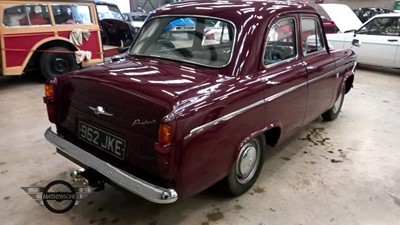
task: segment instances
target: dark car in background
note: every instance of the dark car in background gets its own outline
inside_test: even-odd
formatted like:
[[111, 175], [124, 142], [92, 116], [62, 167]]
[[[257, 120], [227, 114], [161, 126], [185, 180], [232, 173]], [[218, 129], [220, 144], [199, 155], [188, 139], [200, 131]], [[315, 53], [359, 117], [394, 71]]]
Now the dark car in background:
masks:
[[132, 25], [124, 20], [124, 18], [117, 5], [111, 3], [99, 1], [95, 1], [99, 20], [99, 24], [102, 31], [101, 35], [103, 44], [113, 46], [119, 46], [118, 52], [121, 53], [127, 51], [133, 40], [136, 33]]
[[390, 9], [378, 8], [360, 8], [356, 9], [353, 9], [354, 14], [355, 13], [362, 23], [366, 22], [368, 20], [374, 16], [380, 14], [390, 13], [394, 12], [394, 11]]

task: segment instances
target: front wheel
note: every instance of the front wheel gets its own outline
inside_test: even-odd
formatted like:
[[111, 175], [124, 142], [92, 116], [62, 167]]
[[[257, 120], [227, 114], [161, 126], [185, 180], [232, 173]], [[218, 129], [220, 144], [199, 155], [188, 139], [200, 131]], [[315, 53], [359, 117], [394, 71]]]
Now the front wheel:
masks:
[[63, 73], [69, 72], [78, 69], [78, 65], [76, 62], [75, 57], [73, 53], [68, 53], [71, 51], [63, 47], [52, 47], [47, 51], [43, 53], [40, 59], [40, 66], [41, 72], [45, 79], [49, 79], [53, 78]]
[[328, 110], [321, 115], [323, 119], [327, 121], [331, 121], [335, 120], [338, 116], [342, 107], [344, 99], [345, 93], [345, 87], [344, 84], [339, 95], [334, 105]]
[[261, 171], [263, 165], [264, 159], [265, 145], [265, 137], [261, 136], [259, 137], [253, 138], [241, 147], [239, 154], [235, 162], [228, 175], [221, 183], [223, 188], [226, 193], [235, 196], [239, 196], [243, 194], [249, 190], [253, 186], [257, 179]]

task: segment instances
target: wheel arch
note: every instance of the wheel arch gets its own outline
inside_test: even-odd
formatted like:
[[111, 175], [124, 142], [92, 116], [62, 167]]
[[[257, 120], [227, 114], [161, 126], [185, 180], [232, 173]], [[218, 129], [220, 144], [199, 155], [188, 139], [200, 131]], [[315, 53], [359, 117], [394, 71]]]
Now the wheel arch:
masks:
[[349, 76], [345, 79], [344, 83], [345, 87], [345, 94], [347, 94], [353, 86], [354, 78], [354, 74], [353, 74]]
[[23, 67], [25, 71], [26, 68], [30, 66], [36, 66], [37, 69], [37, 67], [38, 63], [43, 52], [44, 51], [52, 47], [64, 47], [71, 51], [76, 51], [80, 50], [78, 46], [73, 45], [67, 38], [57, 37], [59, 38], [50, 38], [42, 40], [32, 47], [32, 51], [30, 53], [27, 57]]
[[280, 123], [276, 122], [272, 122], [262, 129], [253, 132], [242, 140], [236, 150], [236, 152], [235, 159], [239, 153], [240, 149], [250, 140], [253, 138], [258, 137], [263, 137], [263, 146], [266, 150], [267, 146], [274, 147], [278, 142], [281, 135], [281, 128]]
[[265, 131], [263, 134], [265, 136], [266, 144], [272, 147], [275, 147], [278, 142], [281, 135], [281, 130], [280, 126], [275, 126]]
[[[219, 183], [221, 188], [230, 195], [237, 196], [241, 195], [248, 191], [256, 182], [262, 169], [265, 159], [266, 153], [268, 150], [267, 145], [272, 146], [277, 144], [280, 134], [280, 127], [273, 123], [263, 129], [252, 133], [241, 141], [237, 149], [235, 159], [230, 167], [231, 168], [223, 179]], [[257, 142], [261, 145], [261, 149], [255, 148], [255, 145], [251, 144], [247, 147], [245, 146], [254, 140], [252, 139], [258, 139]], [[249, 153], [251, 157], [247, 157]]]

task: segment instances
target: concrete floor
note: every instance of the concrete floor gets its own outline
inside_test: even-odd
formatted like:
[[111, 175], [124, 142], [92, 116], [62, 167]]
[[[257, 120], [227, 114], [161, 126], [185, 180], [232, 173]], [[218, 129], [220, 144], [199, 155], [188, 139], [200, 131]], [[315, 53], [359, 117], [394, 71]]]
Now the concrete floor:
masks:
[[346, 97], [342, 112], [337, 120], [332, 122], [315, 121], [297, 133], [289, 140], [279, 147], [266, 159], [264, 168], [254, 188], [246, 194], [237, 198], [222, 197], [216, 190], [208, 190], [188, 199], [183, 200], [171, 205], [157, 205], [130, 194], [120, 191], [108, 186], [104, 191], [91, 194], [79, 205], [63, 215], [53, 214], [44, 207], [40, 206], [19, 187], [44, 186], [56, 179], [70, 180], [68, 173], [77, 167], [61, 156], [55, 153], [55, 148], [46, 141], [43, 136], [45, 129], [52, 125], [47, 120], [45, 105], [42, 101], [43, 85], [40, 80], [27, 77], [0, 77], [0, 224], [96, 224], [197, 225], [227, 224], [278, 225], [308, 225], [312, 224], [365, 225], [370, 224], [385, 225], [400, 224], [400, 78], [400, 70], [387, 71], [359, 68], [353, 89]]

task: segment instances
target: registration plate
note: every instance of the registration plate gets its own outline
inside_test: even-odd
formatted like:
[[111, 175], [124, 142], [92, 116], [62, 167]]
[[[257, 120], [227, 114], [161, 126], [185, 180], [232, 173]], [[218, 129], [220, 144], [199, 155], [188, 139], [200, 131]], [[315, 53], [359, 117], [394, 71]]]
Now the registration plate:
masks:
[[79, 139], [80, 139], [106, 152], [111, 154], [117, 158], [124, 159], [126, 143], [127, 142], [123, 139], [93, 126], [81, 121], [79, 123]]

